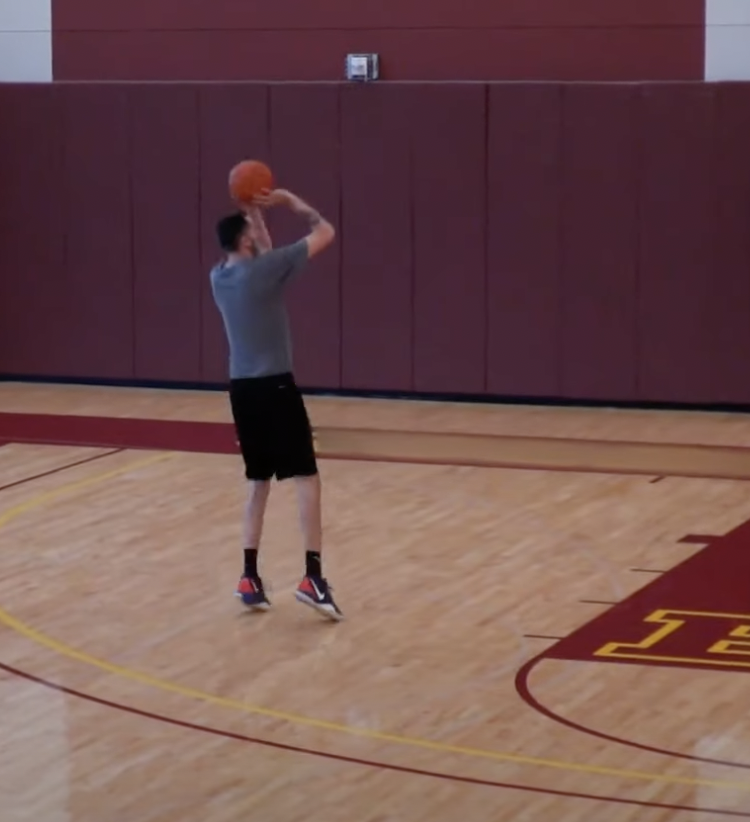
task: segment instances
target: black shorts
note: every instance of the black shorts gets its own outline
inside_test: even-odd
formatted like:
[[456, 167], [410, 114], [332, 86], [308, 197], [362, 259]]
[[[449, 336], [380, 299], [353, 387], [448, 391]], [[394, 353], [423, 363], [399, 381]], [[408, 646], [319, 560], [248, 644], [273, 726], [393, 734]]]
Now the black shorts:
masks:
[[234, 380], [230, 382], [230, 400], [236, 431], [245, 465], [245, 474], [248, 480], [268, 480], [275, 476], [278, 481], [298, 476], [312, 476], [318, 473], [312, 430], [302, 395], [290, 373], [277, 376]]

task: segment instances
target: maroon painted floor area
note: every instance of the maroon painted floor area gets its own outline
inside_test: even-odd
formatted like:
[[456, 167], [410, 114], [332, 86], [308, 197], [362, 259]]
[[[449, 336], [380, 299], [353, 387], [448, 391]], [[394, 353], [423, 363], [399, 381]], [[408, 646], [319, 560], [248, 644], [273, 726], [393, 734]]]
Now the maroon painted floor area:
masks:
[[179, 451], [228, 454], [238, 453], [232, 424], [142, 419], [61, 415], [0, 413], [0, 439], [13, 442], [112, 448]]
[[[542, 704], [532, 693], [529, 683], [531, 672], [546, 659], [716, 670], [728, 673], [750, 673], [750, 519], [723, 536], [689, 534], [680, 541], [686, 544], [699, 544], [707, 546], [673, 568], [660, 573], [659, 577], [621, 602], [612, 605], [603, 613], [528, 662], [518, 671], [515, 683], [518, 694], [529, 706], [548, 718], [574, 730], [610, 742], [666, 756], [710, 764], [750, 769], [750, 764], [694, 755], [657, 747], [605, 733], [569, 720]], [[629, 659], [611, 654], [627, 653]]]
[[[659, 665], [750, 673], [750, 520], [721, 537], [710, 538], [706, 547], [648, 584], [550, 648], [545, 656], [552, 659]], [[602, 652], [608, 643], [623, 643], [620, 648]], [[684, 623], [669, 631], [668, 621]], [[663, 629], [664, 636], [658, 637], [657, 632]]]
[[[319, 459], [366, 461], [420, 465], [449, 466], [641, 476], [682, 477], [750, 481], [750, 448], [666, 443], [644, 443], [613, 440], [576, 439], [411, 430], [364, 429], [347, 427], [319, 428], [316, 451]], [[0, 439], [19, 443], [220, 454], [238, 454], [233, 423], [226, 423], [44, 414], [0, 413]]]

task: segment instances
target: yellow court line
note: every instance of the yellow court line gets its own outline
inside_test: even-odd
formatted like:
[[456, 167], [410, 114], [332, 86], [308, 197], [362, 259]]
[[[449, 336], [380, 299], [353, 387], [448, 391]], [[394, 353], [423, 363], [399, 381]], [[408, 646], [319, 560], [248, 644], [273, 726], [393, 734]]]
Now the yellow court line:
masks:
[[[26, 502], [12, 507], [0, 515], [0, 528], [4, 527], [11, 521], [29, 511], [40, 507], [47, 503], [85, 488], [148, 466], [172, 458], [176, 454], [171, 453], [161, 453], [94, 476], [78, 481], [69, 483], [51, 491], [34, 497]], [[73, 467], [85, 467], [83, 465]]]
[[[120, 677], [161, 690], [225, 708], [305, 726], [371, 739], [376, 741], [501, 762], [531, 765], [556, 769], [652, 782], [728, 789], [750, 792], [750, 784], [716, 780], [698, 779], [584, 764], [452, 745], [445, 743], [370, 730], [249, 704], [157, 678], [130, 668], [99, 659], [63, 643], [37, 630], [0, 608], [0, 623], [39, 645], [47, 648], [60, 655]], [[108, 480], [145, 466], [170, 458], [174, 454], [162, 454], [145, 460], [64, 486], [16, 506], [0, 515], [0, 528], [20, 515], [77, 490]]]
[[[642, 619], [644, 623], [657, 623], [663, 626], [638, 642], [609, 642], [593, 653], [596, 657], [644, 660], [648, 661], [740, 668], [750, 668], [750, 661], [730, 660], [709, 657], [697, 658], [639, 653], [632, 652], [653, 648], [668, 636], [683, 628], [688, 620], [670, 618], [674, 616], [740, 620], [750, 623], [750, 615], [718, 612], [707, 612], [684, 610], [658, 609]], [[725, 650], [736, 644], [730, 640], [717, 642], [708, 651], [712, 653], [724, 653], [747, 654], [747, 651]], [[745, 637], [743, 633], [737, 634], [737, 628], [729, 636]], [[718, 646], [726, 646], [720, 650], [713, 650]], [[748, 626], [740, 626], [742, 630]], [[739, 644], [748, 645], [741, 641]]]

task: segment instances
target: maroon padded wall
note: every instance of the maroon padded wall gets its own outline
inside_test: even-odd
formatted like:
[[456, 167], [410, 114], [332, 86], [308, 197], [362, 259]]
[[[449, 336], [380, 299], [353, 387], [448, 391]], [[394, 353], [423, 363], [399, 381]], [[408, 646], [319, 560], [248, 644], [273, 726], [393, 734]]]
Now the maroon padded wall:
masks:
[[639, 88], [631, 86], [580, 85], [567, 87], [563, 92], [561, 226], [563, 241], [560, 257], [561, 281], [561, 395], [570, 397], [615, 398], [628, 401], [637, 398], [636, 325], [638, 206], [638, 149], [635, 137]]
[[[609, 400], [750, 403], [747, 364], [750, 346], [750, 84], [603, 85], [591, 84], [378, 84], [374, 86], [222, 84], [0, 86], [0, 186], [0, 374], [216, 383], [226, 379], [226, 343], [208, 283], [208, 270], [218, 256], [212, 228], [227, 207], [226, 174], [230, 165], [244, 155], [268, 159], [282, 184], [298, 190], [339, 226], [336, 246], [314, 262], [290, 292], [299, 381], [308, 387]], [[287, 215], [273, 215], [276, 242], [291, 240], [304, 228]]]
[[717, 167], [722, 161], [716, 150], [715, 132], [717, 121], [716, 88], [710, 85], [678, 85], [668, 87], [646, 87], [643, 92], [640, 126], [641, 175], [639, 268], [640, 272], [639, 306], [640, 390], [655, 399], [667, 400], [676, 395], [695, 402], [708, 401], [711, 396], [711, 356], [715, 333], [711, 307], [711, 293], [714, 287], [713, 254], [715, 250], [717, 191]]
[[486, 87], [468, 84], [443, 87], [435, 85], [412, 88], [409, 110], [412, 129], [412, 182], [414, 317], [413, 330], [414, 388], [422, 392], [440, 392], [483, 393], [486, 389], [486, 241], [485, 222], [486, 200]]
[[0, 354], [3, 371], [60, 374], [76, 367], [69, 356], [80, 344], [81, 328], [68, 328], [66, 315], [67, 301], [65, 275], [64, 196], [63, 192], [65, 160], [60, 132], [62, 125], [62, 98], [51, 85], [0, 85], [0, 217]]
[[341, 91], [341, 171], [343, 207], [339, 243], [345, 275], [342, 279], [342, 383], [349, 388], [410, 391], [414, 389], [413, 319], [414, 315], [413, 251], [412, 146], [409, 133], [410, 97], [408, 87], [376, 85], [370, 88], [346, 86]]
[[257, 80], [340, 80], [347, 52], [377, 52], [381, 57], [384, 80], [592, 80], [597, 81], [702, 79], [703, 71], [705, 0], [432, 0], [385, 0], [354, 3], [349, 0], [277, 0], [271, 3], [252, 3], [235, 0], [130, 0], [121, 3], [96, 0], [52, 0], [54, 75], [56, 80]]
[[70, 372], [72, 362], [75, 376], [102, 373], [121, 379], [132, 379], [135, 375], [134, 283], [132, 278], [130, 175], [128, 126], [129, 122], [128, 95], [125, 89], [96, 86], [78, 86], [69, 89], [60, 106], [61, 116], [60, 145], [64, 153], [62, 184], [59, 201], [63, 215], [64, 267], [60, 273], [63, 292], [60, 297], [62, 351], [66, 356], [58, 368], [63, 375]]
[[750, 134], [750, 84], [728, 84], [718, 90], [715, 100], [715, 151], [718, 158], [715, 185], [720, 193], [716, 205], [716, 230], [712, 260], [711, 310], [714, 335], [712, 342], [712, 375], [710, 390], [712, 397], [725, 402], [747, 402], [750, 341], [750, 206], [750, 155], [748, 138]]
[[561, 298], [560, 257], [562, 249], [561, 216], [562, 87], [554, 85], [503, 85], [490, 86], [488, 112], [487, 203], [488, 336], [487, 385], [489, 393], [507, 393], [528, 396], [561, 395], [560, 302]]
[[131, 175], [133, 226], [133, 280], [135, 311], [135, 372], [139, 379], [164, 380], [190, 380], [200, 376], [201, 346], [200, 184], [200, 152], [197, 89], [189, 87], [149, 84], [130, 88]]

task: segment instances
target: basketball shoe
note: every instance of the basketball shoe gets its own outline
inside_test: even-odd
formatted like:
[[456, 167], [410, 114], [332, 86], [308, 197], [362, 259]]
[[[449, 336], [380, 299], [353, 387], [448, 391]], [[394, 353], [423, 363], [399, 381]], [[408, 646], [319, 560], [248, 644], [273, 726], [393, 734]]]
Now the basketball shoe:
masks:
[[253, 610], [266, 611], [270, 608], [270, 603], [265, 592], [262, 580], [258, 577], [251, 578], [246, 576], [242, 576], [236, 589], [235, 596], [242, 600], [244, 605]]
[[334, 601], [331, 593], [331, 589], [326, 580], [320, 577], [305, 576], [294, 593], [298, 601], [313, 608], [326, 617], [335, 621], [341, 621], [344, 616]]

